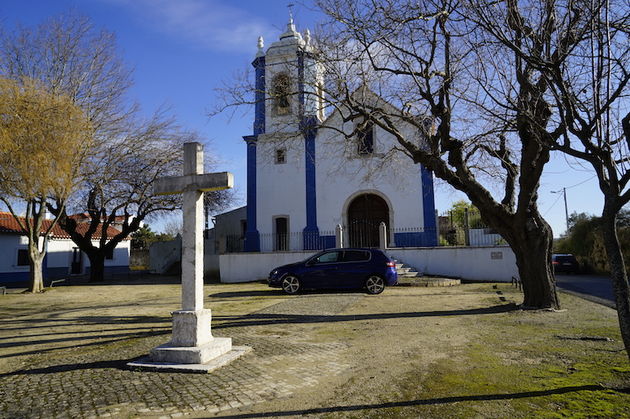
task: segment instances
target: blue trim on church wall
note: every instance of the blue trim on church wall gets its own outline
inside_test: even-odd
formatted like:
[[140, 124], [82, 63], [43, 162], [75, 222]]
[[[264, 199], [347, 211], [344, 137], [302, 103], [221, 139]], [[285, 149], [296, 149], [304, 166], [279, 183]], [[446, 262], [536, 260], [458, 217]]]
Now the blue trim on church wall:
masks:
[[265, 57], [257, 57], [252, 64], [255, 69], [255, 90], [256, 88], [255, 97], [255, 115], [253, 129], [254, 136], [265, 133], [266, 126], [265, 117], [266, 119], [265, 110], [265, 92], [266, 88], [265, 81]]
[[246, 141], [247, 153], [247, 229], [245, 234], [244, 249], [247, 252], [260, 252], [260, 236], [257, 227], [257, 210], [256, 201], [257, 197], [256, 186], [256, 148], [257, 136], [245, 136], [242, 138]]
[[302, 121], [301, 125], [301, 129], [304, 135], [305, 141], [305, 168], [306, 214], [306, 226], [303, 232], [313, 232], [318, 231], [317, 221], [316, 178], [316, 160], [315, 139], [317, 131], [317, 119], [313, 116], [305, 116]]
[[[426, 236], [421, 246], [438, 246], [436, 221], [435, 210], [435, 205], [433, 181], [433, 173], [422, 165], [421, 166], [421, 176], [422, 182], [423, 204], [424, 233], [420, 233]], [[398, 239], [395, 238], [396, 243], [398, 246]]]
[[256, 168], [257, 149], [256, 144], [258, 139], [258, 135], [265, 133], [266, 127], [265, 101], [266, 97], [265, 92], [266, 88], [265, 75], [265, 56], [255, 58], [252, 64], [255, 69], [255, 114], [253, 128], [253, 135], [243, 137], [247, 145], [247, 229], [245, 233], [244, 248], [246, 252], [260, 252], [260, 235], [257, 229], [257, 207], [256, 203], [257, 195]]
[[305, 139], [305, 183], [306, 205], [306, 226], [303, 231], [305, 237], [304, 244], [304, 250], [315, 250], [321, 248], [319, 232], [317, 221], [316, 181], [315, 150], [315, 138], [317, 130], [315, 117], [303, 117], [302, 128]]

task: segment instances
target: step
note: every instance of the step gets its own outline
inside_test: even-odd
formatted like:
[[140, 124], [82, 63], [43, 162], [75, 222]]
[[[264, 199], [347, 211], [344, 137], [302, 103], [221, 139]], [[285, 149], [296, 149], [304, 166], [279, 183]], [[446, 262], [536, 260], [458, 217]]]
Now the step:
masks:
[[449, 278], [429, 277], [419, 277], [417, 278], [399, 278], [398, 286], [404, 286], [427, 287], [447, 287], [460, 285], [462, 280]]

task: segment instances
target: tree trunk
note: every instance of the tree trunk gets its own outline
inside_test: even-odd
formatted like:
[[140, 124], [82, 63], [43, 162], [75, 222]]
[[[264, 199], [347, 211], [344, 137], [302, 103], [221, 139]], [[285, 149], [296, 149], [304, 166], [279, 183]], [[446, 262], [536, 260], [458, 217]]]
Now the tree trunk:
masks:
[[630, 359], [630, 294], [627, 271], [624, 263], [623, 256], [616, 229], [616, 218], [617, 212], [608, 208], [608, 204], [605, 204], [601, 220], [601, 225], [604, 242], [610, 269], [620, 329], [625, 348], [628, 356]]
[[104, 282], [104, 267], [105, 257], [104, 252], [98, 250], [91, 252], [87, 253], [88, 257], [90, 261], [90, 275], [89, 282]]
[[30, 266], [30, 282], [28, 291], [32, 293], [38, 293], [43, 291], [43, 279], [42, 266], [43, 258], [31, 258], [29, 262]]
[[[523, 288], [524, 298], [521, 308], [528, 309], [559, 309], [560, 305], [556, 290], [555, 278], [553, 274], [551, 259], [553, 237], [551, 228], [540, 216], [526, 220], [522, 227], [518, 222], [513, 224], [510, 234], [504, 236], [514, 251], [521, 281]], [[536, 226], [530, 225], [534, 223], [534, 218]]]

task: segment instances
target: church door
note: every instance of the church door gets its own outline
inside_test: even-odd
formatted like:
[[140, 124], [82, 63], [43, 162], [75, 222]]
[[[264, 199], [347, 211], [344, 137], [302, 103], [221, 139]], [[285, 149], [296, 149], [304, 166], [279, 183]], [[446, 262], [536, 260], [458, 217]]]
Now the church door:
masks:
[[353, 199], [348, 208], [348, 221], [349, 243], [351, 247], [379, 247], [379, 225], [383, 221], [389, 229], [389, 209], [387, 204], [384, 199], [374, 194], [362, 194]]
[[275, 237], [274, 250], [279, 251], [285, 251], [289, 250], [288, 222], [288, 218], [284, 217], [276, 217], [275, 220]]

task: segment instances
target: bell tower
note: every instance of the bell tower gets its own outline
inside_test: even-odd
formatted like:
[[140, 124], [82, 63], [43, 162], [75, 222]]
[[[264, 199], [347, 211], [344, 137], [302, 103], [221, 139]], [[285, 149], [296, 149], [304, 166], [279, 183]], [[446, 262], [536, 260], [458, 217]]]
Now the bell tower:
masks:
[[315, 117], [317, 122], [321, 122], [321, 99], [318, 93], [322, 91], [323, 79], [321, 65], [316, 62], [314, 49], [311, 43], [310, 31], [306, 30], [304, 36], [297, 30], [291, 16], [285, 30], [280, 36], [279, 40], [270, 45], [265, 55], [265, 90], [268, 95], [265, 105], [266, 133], [299, 131], [304, 118]]
[[[282, 215], [280, 204], [276, 209], [272, 195], [290, 178], [294, 185], [301, 177], [300, 188], [293, 196], [300, 201], [294, 212], [303, 215], [286, 220], [288, 232], [302, 231], [304, 235], [304, 248], [309, 248], [307, 237], [319, 240], [316, 210], [315, 141], [318, 126], [323, 119], [323, 68], [317, 61], [309, 30], [303, 34], [297, 31], [291, 15], [285, 29], [277, 42], [273, 42], [265, 52], [262, 36], [258, 41], [258, 52], [252, 64], [255, 69], [255, 117], [252, 135], [243, 137], [247, 143], [247, 229], [245, 237], [245, 251], [261, 251], [260, 232], [267, 234], [275, 229], [266, 225]], [[264, 201], [258, 190], [264, 190]]]

